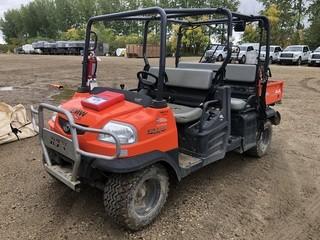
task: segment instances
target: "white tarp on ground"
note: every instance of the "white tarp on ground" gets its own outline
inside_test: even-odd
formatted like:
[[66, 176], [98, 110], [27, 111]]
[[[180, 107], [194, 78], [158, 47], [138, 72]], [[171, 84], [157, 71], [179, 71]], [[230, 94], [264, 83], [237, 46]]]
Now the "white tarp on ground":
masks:
[[3, 102], [0, 102], [0, 144], [16, 141], [17, 140], [35, 136], [38, 133], [34, 129], [31, 123], [27, 118], [26, 110], [23, 105], [19, 104], [13, 107]]

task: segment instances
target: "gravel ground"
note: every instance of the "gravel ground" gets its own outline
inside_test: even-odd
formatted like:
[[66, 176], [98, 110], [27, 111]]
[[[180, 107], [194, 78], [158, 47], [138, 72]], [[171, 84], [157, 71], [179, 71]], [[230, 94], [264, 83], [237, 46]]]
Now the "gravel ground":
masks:
[[[133, 233], [125, 231], [113, 223], [105, 216], [102, 201], [102, 192], [87, 187], [80, 193], [76, 193], [47, 175], [41, 166], [41, 151], [36, 137], [0, 146], [0, 239], [153, 239], [268, 239], [272, 240], [281, 239], [293, 240], [320, 239], [320, 95], [320, 68], [271, 65], [274, 79], [285, 79], [285, 96], [282, 104], [276, 107], [282, 113], [282, 124], [274, 128], [272, 148], [268, 155], [260, 159], [255, 159], [231, 153], [225, 159], [210, 165], [188, 177], [178, 184], [172, 184], [168, 200], [161, 214], [152, 225], [141, 231]], [[12, 105], [21, 103], [28, 107], [32, 104], [43, 102], [57, 103], [59, 91], [48, 87], [48, 83], [61, 83], [68, 89], [76, 89], [80, 82], [81, 58], [69, 56], [30, 56], [0, 55], [0, 86], [14, 86], [13, 91], [0, 91], [0, 100]], [[102, 85], [116, 86], [123, 82], [134, 87], [136, 72], [142, 69], [142, 59], [108, 58], [104, 56], [99, 64], [99, 80]], [[173, 59], [168, 59], [169, 63], [173, 65]], [[151, 63], [158, 63], [155, 58]]]

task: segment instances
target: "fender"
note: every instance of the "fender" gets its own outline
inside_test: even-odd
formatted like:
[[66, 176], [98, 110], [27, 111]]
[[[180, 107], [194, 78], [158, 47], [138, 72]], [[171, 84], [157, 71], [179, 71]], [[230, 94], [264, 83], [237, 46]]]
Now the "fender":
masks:
[[111, 160], [98, 159], [94, 159], [91, 163], [91, 167], [98, 169], [104, 172], [119, 173], [126, 173], [133, 172], [139, 170], [156, 163], [163, 163], [166, 168], [170, 168], [168, 170], [174, 173], [174, 174], [180, 182], [182, 177], [178, 161], [178, 148], [167, 152], [155, 151], [140, 155], [132, 157], [126, 158], [122, 158]]

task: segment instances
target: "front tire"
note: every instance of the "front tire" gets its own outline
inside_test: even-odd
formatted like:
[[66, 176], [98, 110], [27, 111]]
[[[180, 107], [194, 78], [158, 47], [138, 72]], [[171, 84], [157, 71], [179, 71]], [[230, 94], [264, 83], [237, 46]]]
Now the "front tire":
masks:
[[217, 59], [217, 61], [220, 61], [218, 62], [223, 61], [223, 58], [221, 54], [220, 54]]
[[244, 54], [241, 58], [241, 63], [244, 64], [246, 63], [246, 56]]
[[272, 57], [270, 57], [269, 60], [269, 64], [273, 64], [273, 62], [274, 62]]
[[302, 64], [302, 60], [301, 57], [299, 57], [297, 63], [298, 67], [299, 66]]
[[258, 132], [257, 135], [256, 146], [248, 150], [246, 153], [251, 156], [260, 158], [261, 157], [267, 154], [268, 151], [270, 147], [272, 138], [272, 125], [270, 121], [266, 121], [264, 125], [264, 129], [263, 130]]
[[111, 216], [115, 222], [130, 230], [138, 230], [152, 222], [159, 214], [166, 201], [169, 189], [169, 178], [166, 169], [161, 165], [152, 165], [152, 166], [133, 173], [125, 174], [117, 174], [111, 175], [105, 185], [104, 192], [104, 205], [107, 215]]

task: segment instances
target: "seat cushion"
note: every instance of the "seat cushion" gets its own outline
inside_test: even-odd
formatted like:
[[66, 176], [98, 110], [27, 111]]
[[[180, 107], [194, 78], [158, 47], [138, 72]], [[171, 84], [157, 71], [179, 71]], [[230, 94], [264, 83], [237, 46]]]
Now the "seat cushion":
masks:
[[173, 110], [175, 118], [177, 123], [186, 123], [194, 121], [201, 118], [202, 113], [202, 109], [197, 107], [195, 108], [181, 105], [173, 104], [168, 104], [171, 109]]
[[237, 111], [242, 110], [246, 107], [247, 102], [243, 99], [235, 98], [231, 98], [231, 110]]

